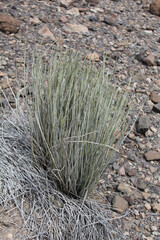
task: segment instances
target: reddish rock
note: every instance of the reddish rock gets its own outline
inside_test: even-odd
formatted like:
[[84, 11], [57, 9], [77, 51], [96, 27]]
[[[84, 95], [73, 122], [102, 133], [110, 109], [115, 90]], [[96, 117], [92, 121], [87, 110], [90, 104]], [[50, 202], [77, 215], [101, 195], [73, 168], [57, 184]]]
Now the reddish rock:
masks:
[[156, 103], [160, 102], [160, 95], [159, 95], [154, 92], [152, 92], [150, 96], [150, 100], [155, 103]]
[[96, 61], [96, 62], [100, 61], [100, 58], [98, 54], [96, 53], [90, 53], [87, 55], [87, 59], [92, 61]]
[[151, 4], [150, 5], [149, 10], [152, 14], [160, 16], [160, 0], [153, 0]]
[[147, 161], [158, 160], [160, 160], [160, 152], [154, 151], [150, 151], [146, 153], [145, 152], [145, 157]]
[[9, 15], [5, 13], [1, 13], [3, 14], [0, 14], [0, 31], [2, 31], [8, 33], [17, 33], [19, 29], [20, 25], [20, 24], [16, 19]]

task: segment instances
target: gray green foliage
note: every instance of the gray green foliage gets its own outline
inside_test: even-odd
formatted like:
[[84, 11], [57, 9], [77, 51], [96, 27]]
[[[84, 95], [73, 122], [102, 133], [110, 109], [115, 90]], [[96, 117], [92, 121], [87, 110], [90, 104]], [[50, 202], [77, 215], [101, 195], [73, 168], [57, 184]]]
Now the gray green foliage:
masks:
[[41, 163], [46, 170], [50, 179], [54, 181], [62, 192], [77, 197], [86, 197], [98, 182], [104, 171], [110, 162], [115, 152], [123, 140], [126, 127], [126, 120], [128, 113], [128, 96], [118, 90], [118, 88], [110, 83], [107, 73], [105, 75], [105, 61], [98, 70], [95, 65], [89, 61], [81, 58], [79, 54], [69, 53], [57, 53], [50, 59], [48, 64], [44, 62], [42, 54], [36, 55], [34, 57], [32, 68], [33, 102], [32, 113], [30, 117], [30, 123], [33, 139], [33, 151], [41, 157]]

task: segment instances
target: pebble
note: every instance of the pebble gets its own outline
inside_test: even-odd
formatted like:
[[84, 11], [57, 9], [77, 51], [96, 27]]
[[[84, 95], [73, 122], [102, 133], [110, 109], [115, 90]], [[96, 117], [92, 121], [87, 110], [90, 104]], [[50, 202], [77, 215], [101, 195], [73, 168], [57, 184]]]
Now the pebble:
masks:
[[113, 210], [117, 212], [122, 214], [123, 213], [127, 210], [128, 206], [128, 203], [125, 199], [118, 195], [116, 195], [113, 200], [112, 202], [113, 206]]
[[160, 113], [160, 102], [156, 104], [153, 106], [153, 111], [159, 113]]
[[120, 183], [117, 188], [119, 190], [117, 191], [123, 192], [129, 194], [129, 195], [133, 193], [133, 192], [130, 186], [124, 183]]
[[155, 211], [153, 212], [160, 213], [160, 203], [155, 203], [152, 205], [152, 209]]
[[145, 207], [147, 210], [151, 210], [151, 205], [149, 203], [145, 203]]
[[160, 160], [160, 152], [156, 151], [148, 151], [150, 152], [146, 152], [144, 155], [147, 161], [158, 160]]
[[148, 132], [149, 126], [150, 128], [150, 124], [149, 121], [148, 116], [141, 116], [138, 121], [137, 126], [137, 131], [144, 134], [147, 130]]

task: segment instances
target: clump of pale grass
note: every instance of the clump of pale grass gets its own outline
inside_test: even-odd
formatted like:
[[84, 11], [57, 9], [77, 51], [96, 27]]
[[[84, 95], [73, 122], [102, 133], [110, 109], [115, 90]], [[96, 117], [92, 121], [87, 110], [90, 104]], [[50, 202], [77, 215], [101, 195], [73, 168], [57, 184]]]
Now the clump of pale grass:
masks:
[[33, 108], [30, 125], [33, 139], [33, 151], [38, 151], [38, 155], [41, 156], [41, 162], [48, 174], [49, 178], [55, 182], [60, 190], [65, 193], [77, 197], [83, 197], [87, 196], [98, 182], [124, 138], [126, 126], [126, 119], [128, 115], [128, 93], [120, 92], [116, 86], [111, 85], [107, 72], [105, 75], [105, 63], [98, 69], [91, 62], [84, 60], [77, 54], [64, 54], [60, 53], [55, 55], [50, 58], [49, 63], [45, 63], [41, 54], [35, 57], [32, 66]]
[[[104, 205], [85, 200], [87, 196], [99, 180], [124, 138], [128, 108], [127, 109], [128, 100], [127, 95], [119, 91], [116, 86], [112, 86], [106, 73], [104, 75], [105, 63], [99, 70], [91, 63], [75, 54], [68, 55], [59, 53], [50, 58], [49, 64], [44, 62], [42, 54], [34, 56], [31, 69], [32, 77], [31, 83], [33, 88], [32, 103], [31, 107], [26, 104], [27, 115], [19, 108], [13, 112], [12, 117], [6, 118], [1, 125], [0, 130], [0, 203], [1, 209], [0, 216], [3, 220], [4, 213], [13, 206], [18, 210], [23, 221], [21, 231], [18, 231], [16, 238], [21, 239], [76, 240], [80, 239], [84, 240], [87, 239], [96, 240], [125, 239], [123, 235], [114, 225], [110, 223], [111, 216]], [[29, 75], [27, 70], [25, 70], [25, 80]], [[12, 217], [8, 220], [12, 222]]]

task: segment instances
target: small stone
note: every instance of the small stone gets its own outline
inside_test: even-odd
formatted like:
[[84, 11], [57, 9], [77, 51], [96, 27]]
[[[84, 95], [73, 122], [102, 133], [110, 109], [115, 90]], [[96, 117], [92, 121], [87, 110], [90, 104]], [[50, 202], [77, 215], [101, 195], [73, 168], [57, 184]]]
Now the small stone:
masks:
[[144, 213], [143, 212], [141, 213], [140, 214], [143, 220], [145, 217], [146, 217]]
[[147, 184], [143, 182], [140, 180], [138, 180], [137, 184], [137, 188], [141, 190], [145, 190], [147, 188]]
[[160, 16], [160, 0], [153, 0], [150, 5], [149, 8], [149, 10], [152, 14]]
[[73, 5], [71, 4], [75, 1], [73, 0], [60, 0], [60, 6], [67, 8], [71, 5]]
[[160, 213], [160, 203], [155, 203], [152, 205], [152, 209], [154, 210], [154, 212]]
[[134, 169], [126, 169], [126, 171], [127, 175], [131, 177], [131, 176], [135, 176], [136, 174], [136, 170]]
[[127, 210], [128, 206], [128, 203], [125, 199], [118, 195], [116, 195], [113, 199], [112, 203], [113, 205], [113, 210], [119, 213], [123, 213]]
[[140, 149], [143, 150], [146, 148], [145, 144], [140, 143], [138, 144]]
[[100, 0], [87, 0], [85, 1], [93, 5], [98, 4]]
[[117, 188], [118, 190], [118, 191], [126, 193], [130, 195], [130, 193], [131, 195], [133, 191], [132, 190], [130, 186], [124, 183], [120, 183]]
[[118, 174], [121, 176], [125, 176], [125, 170], [124, 166], [121, 166], [118, 171]]
[[150, 149], [152, 148], [152, 146], [151, 142], [147, 142], [146, 145], [147, 148]]
[[157, 132], [157, 129], [156, 128], [152, 126], [151, 128], [150, 126], [151, 131], [155, 133]]
[[160, 113], [160, 102], [156, 104], [153, 106], [153, 111], [158, 112], [156, 113]]
[[142, 195], [145, 200], [149, 199], [151, 195], [150, 193], [146, 192], [142, 192]]
[[36, 25], [37, 25], [42, 22], [38, 19], [38, 18], [34, 16], [35, 17], [31, 18], [30, 19], [31, 24]]
[[60, 21], [64, 23], [66, 23], [68, 21], [66, 17], [65, 16], [61, 16]]
[[150, 166], [150, 171], [153, 173], [155, 173], [157, 170], [158, 169], [152, 166]]
[[153, 231], [157, 231], [158, 230], [157, 226], [151, 226], [151, 230]]
[[135, 74], [134, 79], [136, 81], [145, 82], [146, 78], [143, 70], [140, 70], [139, 72]]
[[6, 236], [10, 239], [14, 238], [13, 237], [13, 234], [10, 233]]
[[128, 151], [127, 153], [128, 157], [129, 160], [133, 161], [137, 161], [137, 157], [136, 156], [132, 151]]
[[147, 130], [148, 132], [149, 126], [149, 120], [147, 116], [141, 116], [138, 121], [137, 126], [137, 131], [144, 134]]
[[159, 95], [154, 92], [152, 92], [150, 96], [150, 100], [155, 103], [156, 103], [160, 102], [160, 95]]
[[20, 25], [18, 21], [14, 18], [6, 13], [1, 13], [0, 16], [0, 31], [11, 33], [17, 33], [19, 31]]
[[89, 16], [89, 21], [93, 21], [97, 22], [98, 21], [98, 17], [96, 16]]
[[160, 152], [154, 151], [150, 151], [144, 154], [144, 155], [147, 161], [158, 160], [160, 160]]
[[38, 32], [39, 34], [46, 38], [50, 38], [51, 40], [55, 41], [55, 38], [53, 34], [49, 29], [47, 26], [45, 26], [41, 28]]
[[112, 167], [115, 171], [118, 171], [119, 167], [115, 162]]
[[131, 139], [134, 139], [135, 135], [132, 133], [131, 133], [127, 136]]
[[98, 54], [96, 53], [90, 53], [87, 55], [87, 59], [93, 61], [97, 62], [100, 61], [100, 58]]
[[8, 77], [9, 76], [5, 75], [0, 82], [0, 86], [2, 89], [6, 89], [10, 87], [12, 87], [13, 83]]
[[88, 28], [85, 26], [81, 24], [69, 23], [68, 23], [64, 26], [64, 30], [67, 32], [74, 33], [84, 34], [89, 33]]
[[110, 15], [103, 18], [105, 19], [102, 21], [108, 25], [115, 26], [117, 26], [116, 18]]
[[151, 210], [151, 205], [149, 203], [145, 203], [145, 205], [144, 205], [147, 210]]
[[0, 72], [0, 77], [3, 77], [7, 74], [1, 71]]
[[150, 129], [146, 131], [145, 134], [146, 137], [150, 137], [154, 134], [153, 133]]
[[148, 66], [156, 66], [155, 57], [153, 54], [149, 54], [149, 55], [143, 58], [142, 62]]
[[79, 10], [80, 9], [74, 7], [72, 8], [71, 9], [67, 11], [67, 14], [71, 15], [78, 16], [80, 15]]

